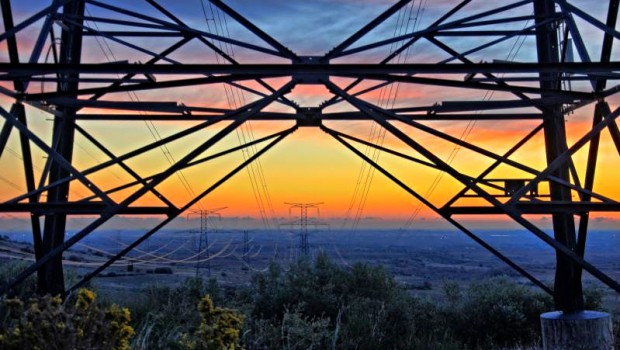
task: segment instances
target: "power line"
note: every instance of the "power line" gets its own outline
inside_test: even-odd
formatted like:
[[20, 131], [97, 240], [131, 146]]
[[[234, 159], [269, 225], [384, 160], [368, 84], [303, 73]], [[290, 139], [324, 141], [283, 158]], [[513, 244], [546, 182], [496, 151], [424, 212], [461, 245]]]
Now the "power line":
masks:
[[[115, 62], [117, 59], [113, 51], [105, 38], [101, 38], [101, 42], [98, 36], [95, 36], [95, 39], [104, 56], [108, 62]], [[191, 185], [185, 176], [182, 170], [174, 172], [184, 188], [191, 198], [195, 198], [196, 194]], [[144, 120], [145, 125], [155, 141], [160, 141], [162, 138], [160, 133], [153, 121], [149, 120]], [[172, 165], [177, 162], [171, 153], [167, 145], [163, 144], [159, 148], [163, 155], [170, 165]], [[136, 92], [127, 92], [129, 99], [133, 102], [140, 102], [140, 99]], [[100, 31], [97, 22], [93, 21], [92, 23], [97, 31]], [[201, 201], [197, 201], [197, 206], [202, 209]], [[90, 11], [86, 8], [88, 15], [92, 17]], [[144, 115], [143, 111], [138, 113]], [[120, 75], [116, 77], [120, 79]]]
[[[344, 228], [351, 214], [352, 209], [356, 202], [358, 203], [353, 220], [351, 229], [354, 232], [358, 229], [367, 201], [375, 174], [375, 168], [364, 162], [362, 162], [353, 196], [350, 202], [342, 227]], [[393, 37], [397, 37], [402, 35], [410, 30], [410, 23], [413, 21], [411, 28], [414, 32], [419, 26], [426, 7], [427, 0], [419, 0], [415, 16], [416, 17], [412, 17], [416, 2], [412, 1], [410, 6], [400, 11], [394, 28]], [[394, 108], [400, 87], [400, 82], [387, 86], [383, 86], [379, 91], [378, 105], [384, 108]], [[382, 146], [385, 140], [387, 131], [373, 122], [369, 135], [368, 141]], [[365, 155], [372, 159], [373, 162], [378, 162], [381, 151], [373, 147], [366, 146]], [[413, 44], [404, 51], [400, 53], [391, 60], [396, 59], [396, 63], [406, 63], [409, 57]], [[403, 42], [392, 43], [390, 47], [390, 54], [396, 51]]]
[[[506, 57], [506, 61], [514, 61], [517, 56], [528, 36], [523, 35], [517, 37]], [[429, 198], [434, 192], [443, 178], [445, 172], [441, 171], [435, 178], [425, 193], [424, 198]], [[401, 229], [401, 231], [407, 230], [413, 223], [421, 211], [423, 204], [419, 203], [417, 207]], [[460, 140], [466, 141], [473, 130], [477, 122], [476, 120], [470, 120], [461, 134]], [[461, 146], [455, 145], [450, 154], [447, 160], [447, 164], [450, 166], [462, 148]], [[495, 91], [486, 91], [483, 97], [483, 101], [491, 100], [495, 93]], [[524, 29], [528, 26], [530, 21], [529, 20], [524, 23]], [[481, 115], [481, 110], [476, 113]], [[504, 76], [506, 74], [501, 74], [500, 78]]]
[[[271, 226], [268, 216], [275, 217], [275, 213], [260, 159], [258, 159], [246, 167], [246, 172], [250, 180], [250, 184], [252, 188], [252, 192], [255, 198], [260, 216], [265, 229], [270, 230]], [[201, 6], [208, 32], [214, 32], [215, 34], [224, 37], [231, 37], [226, 15], [222, 13], [219, 9], [214, 9], [213, 5], [209, 2], [209, 7], [210, 19], [207, 13], [207, 9], [203, 0], [201, 0]], [[223, 87], [229, 107], [236, 109], [247, 103], [245, 93], [240, 88], [231, 86], [224, 84]], [[235, 130], [239, 143], [242, 144], [256, 140], [251, 125], [251, 121], [248, 121]], [[213, 42], [219, 49], [230, 57], [235, 58], [235, 52], [231, 43]], [[240, 150], [244, 161], [257, 153], [257, 145]], [[225, 63], [215, 51], [214, 54], [217, 64], [221, 64]], [[213, 27], [214, 31], [211, 28], [210, 21], [213, 21]]]

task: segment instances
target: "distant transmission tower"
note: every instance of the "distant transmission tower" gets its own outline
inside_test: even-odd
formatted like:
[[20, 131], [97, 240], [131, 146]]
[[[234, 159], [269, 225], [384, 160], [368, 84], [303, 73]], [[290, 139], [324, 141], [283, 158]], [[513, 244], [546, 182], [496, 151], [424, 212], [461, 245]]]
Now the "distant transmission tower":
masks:
[[200, 274], [200, 270], [206, 267], [207, 271], [207, 276], [211, 278], [211, 270], [209, 246], [208, 231], [209, 233], [209, 218], [215, 216], [221, 219], [221, 215], [218, 212], [228, 207], [222, 207], [222, 208], [202, 210], [195, 210], [189, 213], [188, 217], [192, 215], [199, 215], [200, 219], [200, 229], [192, 232], [198, 232], [197, 252], [195, 270], [195, 275], [197, 278]]
[[[308, 212], [309, 209], [315, 210], [318, 218], [320, 213], [318, 205], [323, 204], [322, 202], [314, 203], [287, 203], [289, 206], [289, 213], [292, 216], [293, 211], [299, 209], [299, 219], [286, 223], [281, 224], [280, 226], [289, 226], [294, 233], [298, 233], [299, 237], [298, 251], [300, 256], [308, 257], [309, 251], [308, 234], [316, 230], [317, 227], [322, 226], [329, 226], [328, 224], [319, 222], [309, 217]], [[309, 226], [313, 228], [313, 230], [309, 230]]]

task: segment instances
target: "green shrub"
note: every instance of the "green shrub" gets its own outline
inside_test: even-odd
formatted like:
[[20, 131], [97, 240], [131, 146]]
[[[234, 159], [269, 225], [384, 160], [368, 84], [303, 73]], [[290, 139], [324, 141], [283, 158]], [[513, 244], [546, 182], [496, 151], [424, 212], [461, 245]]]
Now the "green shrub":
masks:
[[550, 296], [530, 289], [504, 277], [498, 277], [472, 284], [467, 293], [463, 296], [458, 305], [453, 305], [448, 316], [455, 325], [456, 336], [464, 343], [472, 347], [502, 347], [520, 345], [530, 345], [538, 342], [540, 337], [540, 314], [553, 309], [553, 302]]
[[194, 334], [184, 334], [182, 338], [181, 344], [189, 349], [210, 350], [229, 350], [242, 349], [239, 343], [240, 339], [240, 334], [244, 319], [242, 315], [230, 309], [215, 307], [211, 299], [207, 294], [200, 302], [198, 308], [201, 318], [200, 326]]
[[74, 300], [68, 300], [64, 305], [59, 297], [46, 296], [32, 299], [25, 303], [20, 299], [15, 298], [4, 301], [8, 308], [10, 321], [7, 327], [0, 331], [0, 348], [20, 350], [29, 349], [109, 349], [122, 350], [129, 349], [129, 342], [134, 332], [130, 324], [130, 312], [113, 305], [106, 309], [100, 308], [95, 301], [96, 295], [89, 290], [81, 289]]
[[[30, 265], [28, 262], [20, 260], [11, 260], [0, 264], [0, 285], [4, 285], [10, 282], [20, 273]], [[34, 296], [36, 292], [36, 274], [33, 274], [7, 292], [5, 296], [7, 298], [14, 298], [16, 297], [23, 300], [26, 300]]]
[[204, 295], [210, 295], [214, 302], [220, 304], [223, 299], [222, 292], [215, 279], [209, 280], [207, 284], [200, 278], [189, 278], [176, 288], [152, 286], [144, 290], [138, 300], [134, 300], [132, 308], [135, 319], [135, 326], [137, 330], [137, 334], [132, 343], [133, 349], [183, 349], [181, 342], [183, 334], [191, 334], [199, 327], [201, 319], [196, 307], [200, 302]]
[[405, 349], [426, 347], [411, 345], [420, 339], [425, 339], [425, 344], [439, 342], [444, 338], [444, 332], [437, 332], [441, 323], [436, 306], [410, 296], [382, 267], [373, 267], [366, 264], [356, 264], [349, 270], [342, 269], [329, 260], [325, 255], [319, 255], [314, 263], [307, 260], [301, 260], [291, 265], [286, 273], [277, 265], [272, 265], [266, 273], [256, 275], [253, 280], [251, 293], [246, 294], [246, 300], [251, 306], [251, 316], [245, 341], [255, 348], [327, 348], [352, 349]]
[[176, 288], [151, 286], [143, 291], [140, 298], [134, 302], [133, 310], [135, 314], [137, 334], [131, 346], [135, 349], [181, 349], [180, 341], [182, 334], [188, 332], [192, 328], [197, 328], [200, 320], [196, 307], [205, 291], [202, 279], [188, 279], [182, 284]]

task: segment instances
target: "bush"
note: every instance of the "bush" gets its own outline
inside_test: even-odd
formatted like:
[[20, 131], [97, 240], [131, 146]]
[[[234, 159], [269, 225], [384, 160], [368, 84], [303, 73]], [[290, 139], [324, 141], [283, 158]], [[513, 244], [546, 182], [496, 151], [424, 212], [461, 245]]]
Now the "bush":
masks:
[[[7, 262], [3, 262], [0, 266], [0, 285], [4, 285], [12, 281], [15, 277], [29, 266], [29, 262], [18, 260], [11, 260]], [[18, 298], [23, 300], [27, 300], [35, 295], [36, 291], [36, 282], [35, 273], [7, 292], [5, 296], [7, 298]], [[6, 314], [3, 311], [2, 314]]]
[[530, 289], [504, 277], [496, 277], [472, 285], [464, 296], [454, 304], [448, 316], [455, 325], [455, 332], [458, 339], [469, 346], [486, 348], [536, 344], [540, 338], [540, 314], [553, 309], [553, 301], [551, 297], [540, 292], [535, 292]]
[[133, 302], [133, 309], [135, 315], [137, 334], [131, 346], [135, 349], [181, 349], [185, 347], [180, 343], [184, 334], [191, 334], [196, 331], [202, 321], [196, 307], [207, 293], [215, 303], [220, 303], [223, 298], [221, 291], [215, 279], [210, 280], [206, 286], [202, 278], [189, 278], [176, 288], [162, 287], [151, 287], [143, 290], [141, 299]]
[[183, 335], [181, 343], [189, 349], [212, 350], [233, 350], [241, 348], [239, 342], [241, 329], [244, 321], [244, 317], [231, 309], [227, 309], [214, 306], [213, 302], [208, 295], [202, 298], [198, 308], [201, 318], [200, 326], [196, 332], [192, 335], [186, 334]]
[[96, 295], [89, 290], [81, 289], [73, 301], [67, 301], [64, 305], [59, 297], [46, 296], [32, 299], [25, 303], [20, 299], [15, 298], [6, 300], [10, 321], [7, 327], [0, 331], [0, 348], [20, 350], [27, 349], [111, 349], [120, 350], [129, 349], [129, 341], [134, 332], [130, 324], [130, 312], [126, 309], [122, 309], [115, 305], [105, 309], [100, 308], [95, 302]]
[[396, 349], [417, 348], [413, 345], [418, 338], [431, 343], [444, 336], [436, 330], [441, 329], [438, 310], [433, 304], [421, 301], [409, 295], [384, 269], [363, 264], [356, 264], [349, 270], [344, 270], [333, 263], [324, 255], [319, 255], [314, 263], [302, 259], [294, 264], [285, 272], [277, 265], [271, 265], [268, 272], [254, 276], [249, 302], [251, 306], [251, 319], [245, 341], [255, 348], [332, 348], [379, 349]]

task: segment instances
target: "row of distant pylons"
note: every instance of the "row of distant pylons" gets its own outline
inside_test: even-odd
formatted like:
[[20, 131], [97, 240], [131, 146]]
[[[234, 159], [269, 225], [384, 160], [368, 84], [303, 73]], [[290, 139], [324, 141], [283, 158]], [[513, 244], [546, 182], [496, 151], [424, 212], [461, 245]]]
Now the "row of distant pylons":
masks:
[[[329, 224], [317, 221], [317, 219], [320, 215], [319, 205], [323, 204], [322, 202], [306, 203], [294, 203], [286, 202], [285, 204], [289, 205], [289, 215], [297, 214], [293, 220], [286, 222], [280, 224], [280, 229], [284, 228], [288, 229], [291, 233], [298, 235], [297, 256], [302, 257], [307, 257], [310, 253], [310, 247], [308, 237], [309, 234], [316, 232], [319, 227], [329, 227]], [[214, 218], [221, 219], [220, 212], [228, 207], [219, 207], [221, 208], [193, 210], [188, 214], [188, 218], [194, 216], [198, 216], [200, 220], [200, 224], [199, 228], [189, 232], [198, 234], [196, 245], [196, 256], [195, 275], [199, 276], [206, 268], [207, 276], [211, 278], [211, 258], [209, 248], [209, 232], [213, 229], [210, 225], [210, 219]], [[242, 258], [245, 265], [250, 266], [250, 243], [249, 236], [250, 230], [243, 230], [243, 253]], [[314, 213], [317, 216], [309, 216], [309, 211]]]

